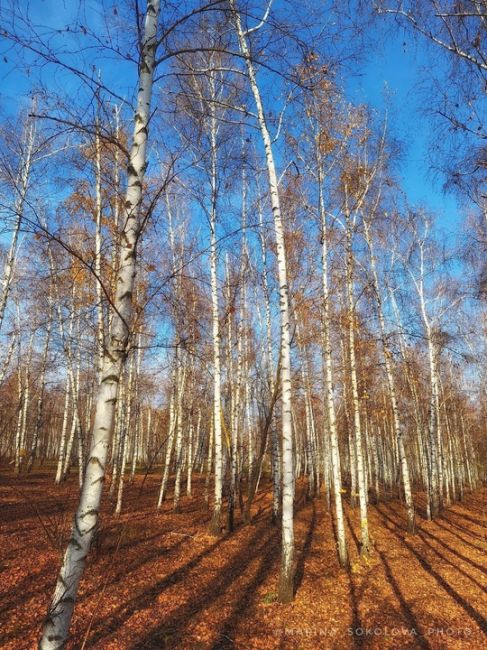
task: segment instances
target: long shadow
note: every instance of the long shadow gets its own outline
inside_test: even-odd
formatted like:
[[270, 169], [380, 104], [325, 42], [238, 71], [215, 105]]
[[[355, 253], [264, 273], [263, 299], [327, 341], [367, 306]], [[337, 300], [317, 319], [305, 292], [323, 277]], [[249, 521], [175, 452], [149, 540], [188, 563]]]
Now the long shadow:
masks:
[[410, 630], [414, 630], [416, 633], [420, 632], [415, 637], [419, 648], [429, 649], [431, 647], [424, 635], [424, 634], [419, 623], [415, 617], [411, 608], [405, 599], [394, 576], [386, 557], [382, 551], [377, 550], [377, 553], [383, 563], [386, 576], [400, 604], [401, 609], [406, 620]]
[[449, 559], [443, 553], [437, 549], [426, 539], [420, 534], [420, 537], [423, 543], [427, 546], [442, 560], [448, 564], [452, 567], [458, 572], [475, 584], [477, 588], [481, 590], [485, 593], [487, 593], [487, 588], [479, 583], [476, 579], [469, 575], [466, 571], [455, 564]]
[[[68, 498], [63, 500], [61, 496], [56, 498], [46, 500], [40, 506], [36, 502], [37, 510], [34, 506], [34, 501], [20, 501], [17, 503], [0, 506], [0, 514], [4, 528], [10, 530], [9, 524], [19, 523], [29, 519], [41, 525], [38, 519], [39, 515], [47, 525], [47, 518], [70, 514], [73, 507], [74, 509], [74, 502], [70, 503]], [[19, 528], [14, 529], [19, 531]]]
[[249, 582], [247, 586], [236, 601], [231, 613], [228, 617], [219, 631], [218, 636], [213, 645], [211, 650], [221, 650], [235, 647], [234, 640], [230, 638], [230, 634], [237, 625], [239, 621], [252, 606], [255, 602], [255, 596], [258, 589], [265, 581], [279, 558], [279, 540], [278, 531], [275, 531], [270, 542], [265, 545], [262, 557], [256, 570], [254, 578]]
[[[350, 568], [348, 569], [349, 587], [350, 601], [352, 613], [352, 626], [354, 647], [359, 650], [364, 647], [364, 638], [358, 631], [362, 629], [361, 621], [358, 606], [360, 598], [357, 588], [353, 580], [353, 576]], [[360, 549], [361, 545], [355, 532], [347, 510], [344, 508], [344, 515], [351, 535], [356, 545], [358, 554], [360, 555]]]
[[483, 573], [486, 571], [486, 567], [481, 565], [452, 548], [447, 544], [439, 537], [430, 531], [427, 531], [421, 528], [421, 533], [430, 537], [443, 546], [449, 552], [457, 557], [461, 560], [471, 565], [475, 569]]
[[438, 583], [465, 611], [479, 626], [482, 631], [487, 635], [487, 620], [459, 594], [445, 580], [415, 548], [395, 530], [397, 524], [385, 513], [377, 506], [374, 507], [381, 516], [387, 529], [416, 557], [423, 569], [431, 575]]
[[352, 539], [353, 539], [357, 549], [357, 552], [360, 556], [361, 544], [356, 534], [348, 513], [344, 508], [344, 514]]
[[[280, 529], [266, 526], [267, 521], [263, 521], [261, 526], [255, 526], [255, 531], [246, 542], [244, 547], [239, 549], [220, 569], [217, 575], [195, 593], [191, 600], [178, 608], [159, 626], [150, 630], [132, 646], [132, 650], [140, 650], [148, 648], [180, 647], [180, 642], [192, 618], [205, 609], [224, 594], [234, 581], [235, 577], [243, 573], [256, 557], [263, 555], [268, 561], [272, 556], [279, 557], [278, 547], [280, 536]], [[132, 600], [132, 609], [146, 607], [162, 590], [166, 581], [161, 581], [138, 599]], [[301, 509], [302, 505], [296, 504], [296, 513]], [[259, 540], [263, 541], [257, 548], [256, 544]], [[235, 610], [234, 615], [238, 616]]]
[[[122, 580], [126, 579], [129, 574], [133, 574], [144, 566], [164, 555], [166, 556], [178, 549], [186, 540], [180, 539], [173, 544], [166, 546], [159, 546], [147, 553], [141, 549], [137, 560], [129, 563], [124, 562], [122, 565], [118, 565], [116, 571], [106, 584], [106, 588], [112, 587]], [[86, 600], [92, 596], [99, 593], [100, 589], [99, 585], [95, 585], [91, 590], [87, 591], [79, 598], [78, 603]], [[107, 564], [106, 571], [110, 571], [110, 564]], [[104, 567], [100, 567], [101, 572]]]
[[463, 513], [459, 513], [456, 511], [452, 510], [448, 510], [449, 513], [451, 513], [472, 523], [478, 527], [485, 528], [487, 525], [487, 520], [485, 521], [481, 521], [477, 520], [462, 512]]
[[[414, 508], [415, 506], [415, 514], [420, 516], [423, 520], [427, 520], [427, 500], [426, 495], [418, 494], [415, 497]], [[381, 502], [385, 502], [382, 499]]]
[[316, 525], [316, 504], [314, 500], [312, 500], [312, 512], [311, 521], [306, 536], [301, 553], [300, 553], [297, 564], [296, 569], [294, 585], [294, 593], [295, 595], [302, 583], [304, 575], [304, 570], [306, 558], [309, 552], [311, 545]]
[[[464, 522], [459, 523], [456, 521], [451, 521], [449, 517], [447, 517], [445, 512], [443, 512], [441, 517], [449, 523], [457, 528], [461, 531], [469, 535], [473, 538], [480, 541], [485, 542], [486, 538], [480, 534], [470, 529], [463, 525], [460, 525]], [[457, 514], [449, 511], [447, 515]]]
[[487, 506], [487, 487], [484, 483], [484, 487], [473, 491], [466, 491], [466, 497], [464, 500], [470, 504], [472, 502], [475, 504], [479, 503]]
[[112, 611], [109, 617], [93, 626], [93, 632], [89, 638], [89, 646], [94, 647], [96, 643], [100, 641], [116, 628], [121, 627], [133, 614], [135, 610], [145, 608], [165, 589], [185, 579], [186, 575], [199, 564], [202, 560], [213, 552], [222, 542], [224, 538], [221, 538], [195, 556], [188, 562], [152, 585], [140, 595], [122, 603], [119, 607]]
[[[432, 532], [421, 527], [418, 527], [416, 532], [421, 538], [424, 543], [428, 543], [424, 536], [427, 536], [433, 539], [439, 544], [444, 547], [446, 551], [459, 558], [460, 560], [469, 564], [475, 569], [483, 573], [485, 572], [485, 567], [478, 564], [474, 561], [452, 548], [441, 538], [437, 536]], [[396, 516], [394, 511], [388, 513]], [[399, 529], [400, 525], [396, 522], [394, 522]]]
[[[487, 506], [479, 508], [478, 508], [474, 506], [469, 503], [468, 505], [467, 503], [468, 510], [471, 512], [476, 513], [482, 517], [483, 518], [485, 518], [486, 514], [486, 508]], [[463, 502], [458, 502], [457, 501], [458, 505], [463, 504]]]
[[[245, 547], [223, 565], [217, 575], [200, 589], [190, 601], [177, 608], [161, 625], [151, 629], [130, 648], [134, 650], [145, 650], [149, 648], [181, 647], [181, 640], [191, 619], [222, 596], [234, 581], [235, 577], [242, 573], [256, 555], [265, 554], [270, 551], [269, 546], [277, 554], [278, 531], [272, 531], [267, 535], [262, 535], [262, 531], [258, 529], [248, 542]], [[137, 599], [133, 604], [136, 609], [146, 606], [154, 598], [152, 594], [150, 598]], [[264, 540], [257, 548], [256, 543], [260, 539]], [[156, 596], [161, 590], [157, 584]]]
[[[138, 555], [138, 560], [132, 563], [124, 563], [122, 566], [118, 565], [117, 570], [111, 579], [107, 582], [106, 587], [109, 587], [126, 578], [128, 574], [140, 569], [143, 565], [160, 556], [160, 555], [167, 554], [175, 550], [185, 541], [182, 539], [169, 546], [158, 547], [147, 554]], [[45, 585], [29, 591], [24, 591], [25, 585], [42, 576], [44, 570], [33, 575], [28, 576], [12, 590], [7, 594], [8, 598], [8, 603], [0, 607], [0, 616], [6, 611], [10, 610], [14, 607], [19, 607], [46, 589]], [[120, 545], [119, 550], [121, 552], [129, 546], [133, 548], [161, 537], [161, 533], [134, 542], [133, 540]], [[83, 602], [100, 591], [100, 586], [96, 585], [91, 590], [87, 590], [78, 600], [78, 602]], [[97, 562], [96, 553], [90, 553], [90, 566]], [[98, 568], [103, 569], [102, 565], [98, 564]], [[106, 570], [110, 570], [110, 565], [109, 563]]]
[[452, 528], [448, 527], [443, 523], [441, 523], [440, 519], [436, 519], [435, 524], [443, 530], [445, 530], [449, 535], [453, 535], [461, 541], [462, 543], [471, 547], [477, 551], [485, 552], [486, 548], [481, 548], [483, 547], [478, 546], [459, 533], [452, 529], [453, 527], [451, 523], [446, 520]]
[[[417, 534], [421, 541], [437, 555], [440, 559], [448, 564], [452, 567], [458, 572], [475, 584], [477, 588], [487, 593], [487, 588], [482, 585], [473, 577], [469, 574], [463, 569], [455, 564], [443, 553], [435, 547], [425, 538], [424, 534], [430, 534], [421, 529], [417, 529]], [[444, 544], [443, 545], [448, 551], [453, 553], [453, 552], [448, 545]], [[438, 539], [434, 535], [430, 535], [436, 540]], [[400, 527], [396, 522], [394, 522], [397, 527]], [[463, 556], [460, 556], [462, 560], [463, 560]]]
[[[51, 577], [44, 570], [33, 575], [26, 576], [16, 587], [5, 595], [8, 600], [5, 605], [0, 606], [0, 623], [4, 614], [11, 611], [14, 608], [20, 607], [36, 596], [51, 590], [51, 585], [47, 586], [43, 584], [35, 589], [28, 591], [24, 591], [25, 587], [34, 580], [37, 582], [40, 578], [44, 578], [50, 582]], [[143, 554], [136, 563], [126, 564], [119, 568], [116, 575], [107, 583], [107, 588], [126, 578], [128, 573], [132, 573], [139, 569], [145, 564], [161, 555], [175, 551], [186, 540], [180, 539], [170, 546], [163, 547], [159, 547], [154, 551], [149, 554]], [[100, 584], [83, 594], [77, 602], [82, 602], [100, 592]], [[1, 639], [4, 644], [18, 637], [18, 630], [15, 630], [9, 634], [2, 635]], [[138, 543], [149, 541], [153, 538], [162, 536], [160, 534], [142, 540]]]
[[5, 601], [4, 605], [0, 606], [0, 617], [6, 612], [8, 612], [27, 601], [40, 591], [43, 591], [43, 588], [37, 588], [35, 591], [25, 592], [26, 587], [41, 578], [45, 572], [45, 567], [42, 570], [26, 576], [21, 580], [1, 598], [0, 602]]

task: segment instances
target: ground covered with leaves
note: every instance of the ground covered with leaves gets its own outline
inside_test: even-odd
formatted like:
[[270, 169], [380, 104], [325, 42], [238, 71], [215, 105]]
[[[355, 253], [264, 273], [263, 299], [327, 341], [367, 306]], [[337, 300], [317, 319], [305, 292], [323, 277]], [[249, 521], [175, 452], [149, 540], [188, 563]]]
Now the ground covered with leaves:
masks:
[[[270, 499], [266, 489], [257, 494], [252, 525], [238, 524], [234, 533], [215, 538], [207, 535], [208, 513], [202, 496], [183, 497], [180, 514], [173, 514], [170, 499], [158, 513], [154, 510], [160, 478], [155, 474], [137, 477], [126, 487], [124, 514], [116, 518], [108, 495], [104, 500], [102, 523], [82, 581], [72, 627], [70, 648], [131, 649], [238, 649], [455, 648], [487, 648], [487, 566], [486, 555], [487, 489], [480, 490], [446, 510], [436, 522], [427, 522], [418, 516], [418, 532], [414, 537], [405, 532], [403, 505], [391, 499], [369, 507], [373, 550], [368, 564], [358, 559], [358, 511], [347, 508], [347, 531], [353, 561], [349, 573], [339, 569], [334, 542], [334, 521], [322, 498], [306, 501], [303, 486], [299, 487], [296, 511], [296, 597], [292, 604], [282, 605], [275, 602], [279, 564], [280, 528], [270, 525]], [[0, 471], [0, 648], [8, 649], [34, 648], [52, 591], [78, 493], [75, 475], [61, 486], [54, 486], [51, 469], [16, 478], [6, 468]], [[194, 495], [203, 495], [203, 481], [195, 478]], [[418, 495], [419, 511], [423, 499]]]

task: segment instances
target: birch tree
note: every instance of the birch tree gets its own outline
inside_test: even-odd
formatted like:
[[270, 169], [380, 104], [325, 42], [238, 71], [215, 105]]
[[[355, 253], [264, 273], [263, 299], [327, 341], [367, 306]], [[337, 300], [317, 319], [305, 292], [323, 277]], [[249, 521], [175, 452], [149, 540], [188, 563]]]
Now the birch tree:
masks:
[[[277, 175], [272, 144], [255, 70], [248, 43], [249, 30], [244, 30], [239, 12], [235, 0], [229, 1], [241, 53], [245, 62], [248, 78], [257, 113], [257, 119], [264, 147], [269, 187], [269, 194], [274, 223], [274, 232], [276, 241], [279, 282], [280, 323], [281, 335], [281, 365], [280, 372], [282, 415], [282, 479], [283, 483], [282, 498], [282, 533], [281, 566], [279, 586], [279, 598], [281, 602], [290, 602], [294, 596], [294, 524], [293, 519], [294, 499], [293, 452], [291, 384], [291, 349], [289, 296], [285, 244]], [[264, 24], [268, 14], [268, 10], [260, 24]]]
[[14, 219], [14, 226], [10, 243], [4, 264], [1, 294], [0, 297], [0, 331], [3, 323], [8, 298], [11, 286], [17, 252], [19, 236], [29, 187], [29, 182], [33, 160], [36, 132], [35, 118], [27, 118], [25, 125], [23, 140], [23, 152], [20, 157], [16, 177], [14, 181], [13, 193], [15, 197], [12, 208]]
[[66, 642], [79, 584], [98, 519], [108, 448], [112, 427], [119, 381], [128, 346], [132, 313], [132, 295], [136, 270], [136, 252], [141, 226], [139, 217], [142, 197], [144, 175], [147, 164], [147, 141], [154, 70], [156, 62], [157, 34], [160, 6], [159, 0], [148, 0], [140, 54], [139, 75], [139, 86], [135, 111], [133, 139], [127, 171], [127, 189], [124, 207], [124, 225], [121, 245], [120, 266], [115, 304], [116, 312], [112, 320], [108, 341], [104, 353], [100, 385], [98, 391], [90, 452], [81, 494], [73, 525], [72, 536], [67, 547], [53, 597], [43, 629], [40, 646], [43, 650], [63, 647]]

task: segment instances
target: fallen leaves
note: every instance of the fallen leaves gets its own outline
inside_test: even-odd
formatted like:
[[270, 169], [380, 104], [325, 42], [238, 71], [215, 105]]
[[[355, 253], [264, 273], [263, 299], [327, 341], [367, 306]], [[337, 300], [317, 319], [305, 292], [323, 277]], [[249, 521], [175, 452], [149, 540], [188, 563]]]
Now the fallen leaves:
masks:
[[[169, 500], [160, 515], [155, 513], [159, 476], [150, 475], [142, 491], [140, 477], [126, 487], [126, 511], [118, 518], [111, 517], [112, 503], [105, 497], [102, 518], [103, 539], [89, 562], [74, 615], [70, 649], [79, 648], [86, 635], [86, 649], [180, 648], [189, 650], [231, 648], [265, 650], [294, 648], [307, 649], [389, 648], [476, 649], [484, 646], [481, 617], [486, 615], [484, 534], [486, 518], [481, 516], [487, 497], [485, 489], [451, 508], [438, 522], [418, 522], [418, 535], [405, 535], [405, 513], [400, 503], [388, 502], [369, 507], [369, 525], [374, 537], [374, 547], [367, 561], [359, 557], [360, 521], [358, 509], [345, 509], [351, 561], [351, 572], [339, 570], [331, 516], [321, 500], [299, 502], [296, 514], [296, 598], [290, 605], [276, 603], [280, 547], [280, 528], [270, 525], [270, 496], [267, 485], [257, 496], [258, 515], [251, 527], [239, 523], [234, 533], [213, 537], [207, 533], [208, 515], [203, 498], [183, 499], [181, 514], [173, 514]], [[13, 497], [9, 484], [19, 484], [41, 513], [48, 515], [62, 504], [69, 515], [77, 496], [76, 476], [56, 487], [47, 471], [15, 479], [7, 468], [0, 475], [0, 545], [2, 572], [0, 576], [0, 648], [10, 650], [35, 647], [39, 626], [47, 610], [61, 556], [50, 547], [31, 506], [24, 499]], [[202, 494], [202, 480], [195, 478], [194, 495]]]

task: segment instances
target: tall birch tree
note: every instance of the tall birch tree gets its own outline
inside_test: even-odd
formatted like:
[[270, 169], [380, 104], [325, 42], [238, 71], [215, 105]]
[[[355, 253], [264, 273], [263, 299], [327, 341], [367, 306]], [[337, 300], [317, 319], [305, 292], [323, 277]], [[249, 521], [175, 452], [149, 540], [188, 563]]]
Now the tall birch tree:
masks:
[[136, 251], [141, 228], [140, 217], [144, 176], [147, 164], [147, 142], [154, 71], [156, 63], [157, 36], [160, 6], [160, 0], [148, 0], [140, 52], [138, 93], [134, 119], [133, 138], [127, 172], [127, 189], [124, 206], [123, 231], [120, 246], [120, 265], [115, 302], [115, 310], [103, 359], [101, 377], [96, 404], [91, 444], [80, 500], [75, 514], [71, 537], [66, 550], [51, 604], [43, 629], [39, 647], [43, 650], [51, 650], [64, 647], [67, 639], [78, 588], [97, 523], [101, 499], [108, 450], [112, 429], [119, 382], [128, 347], [132, 314], [132, 299], [136, 270]]

